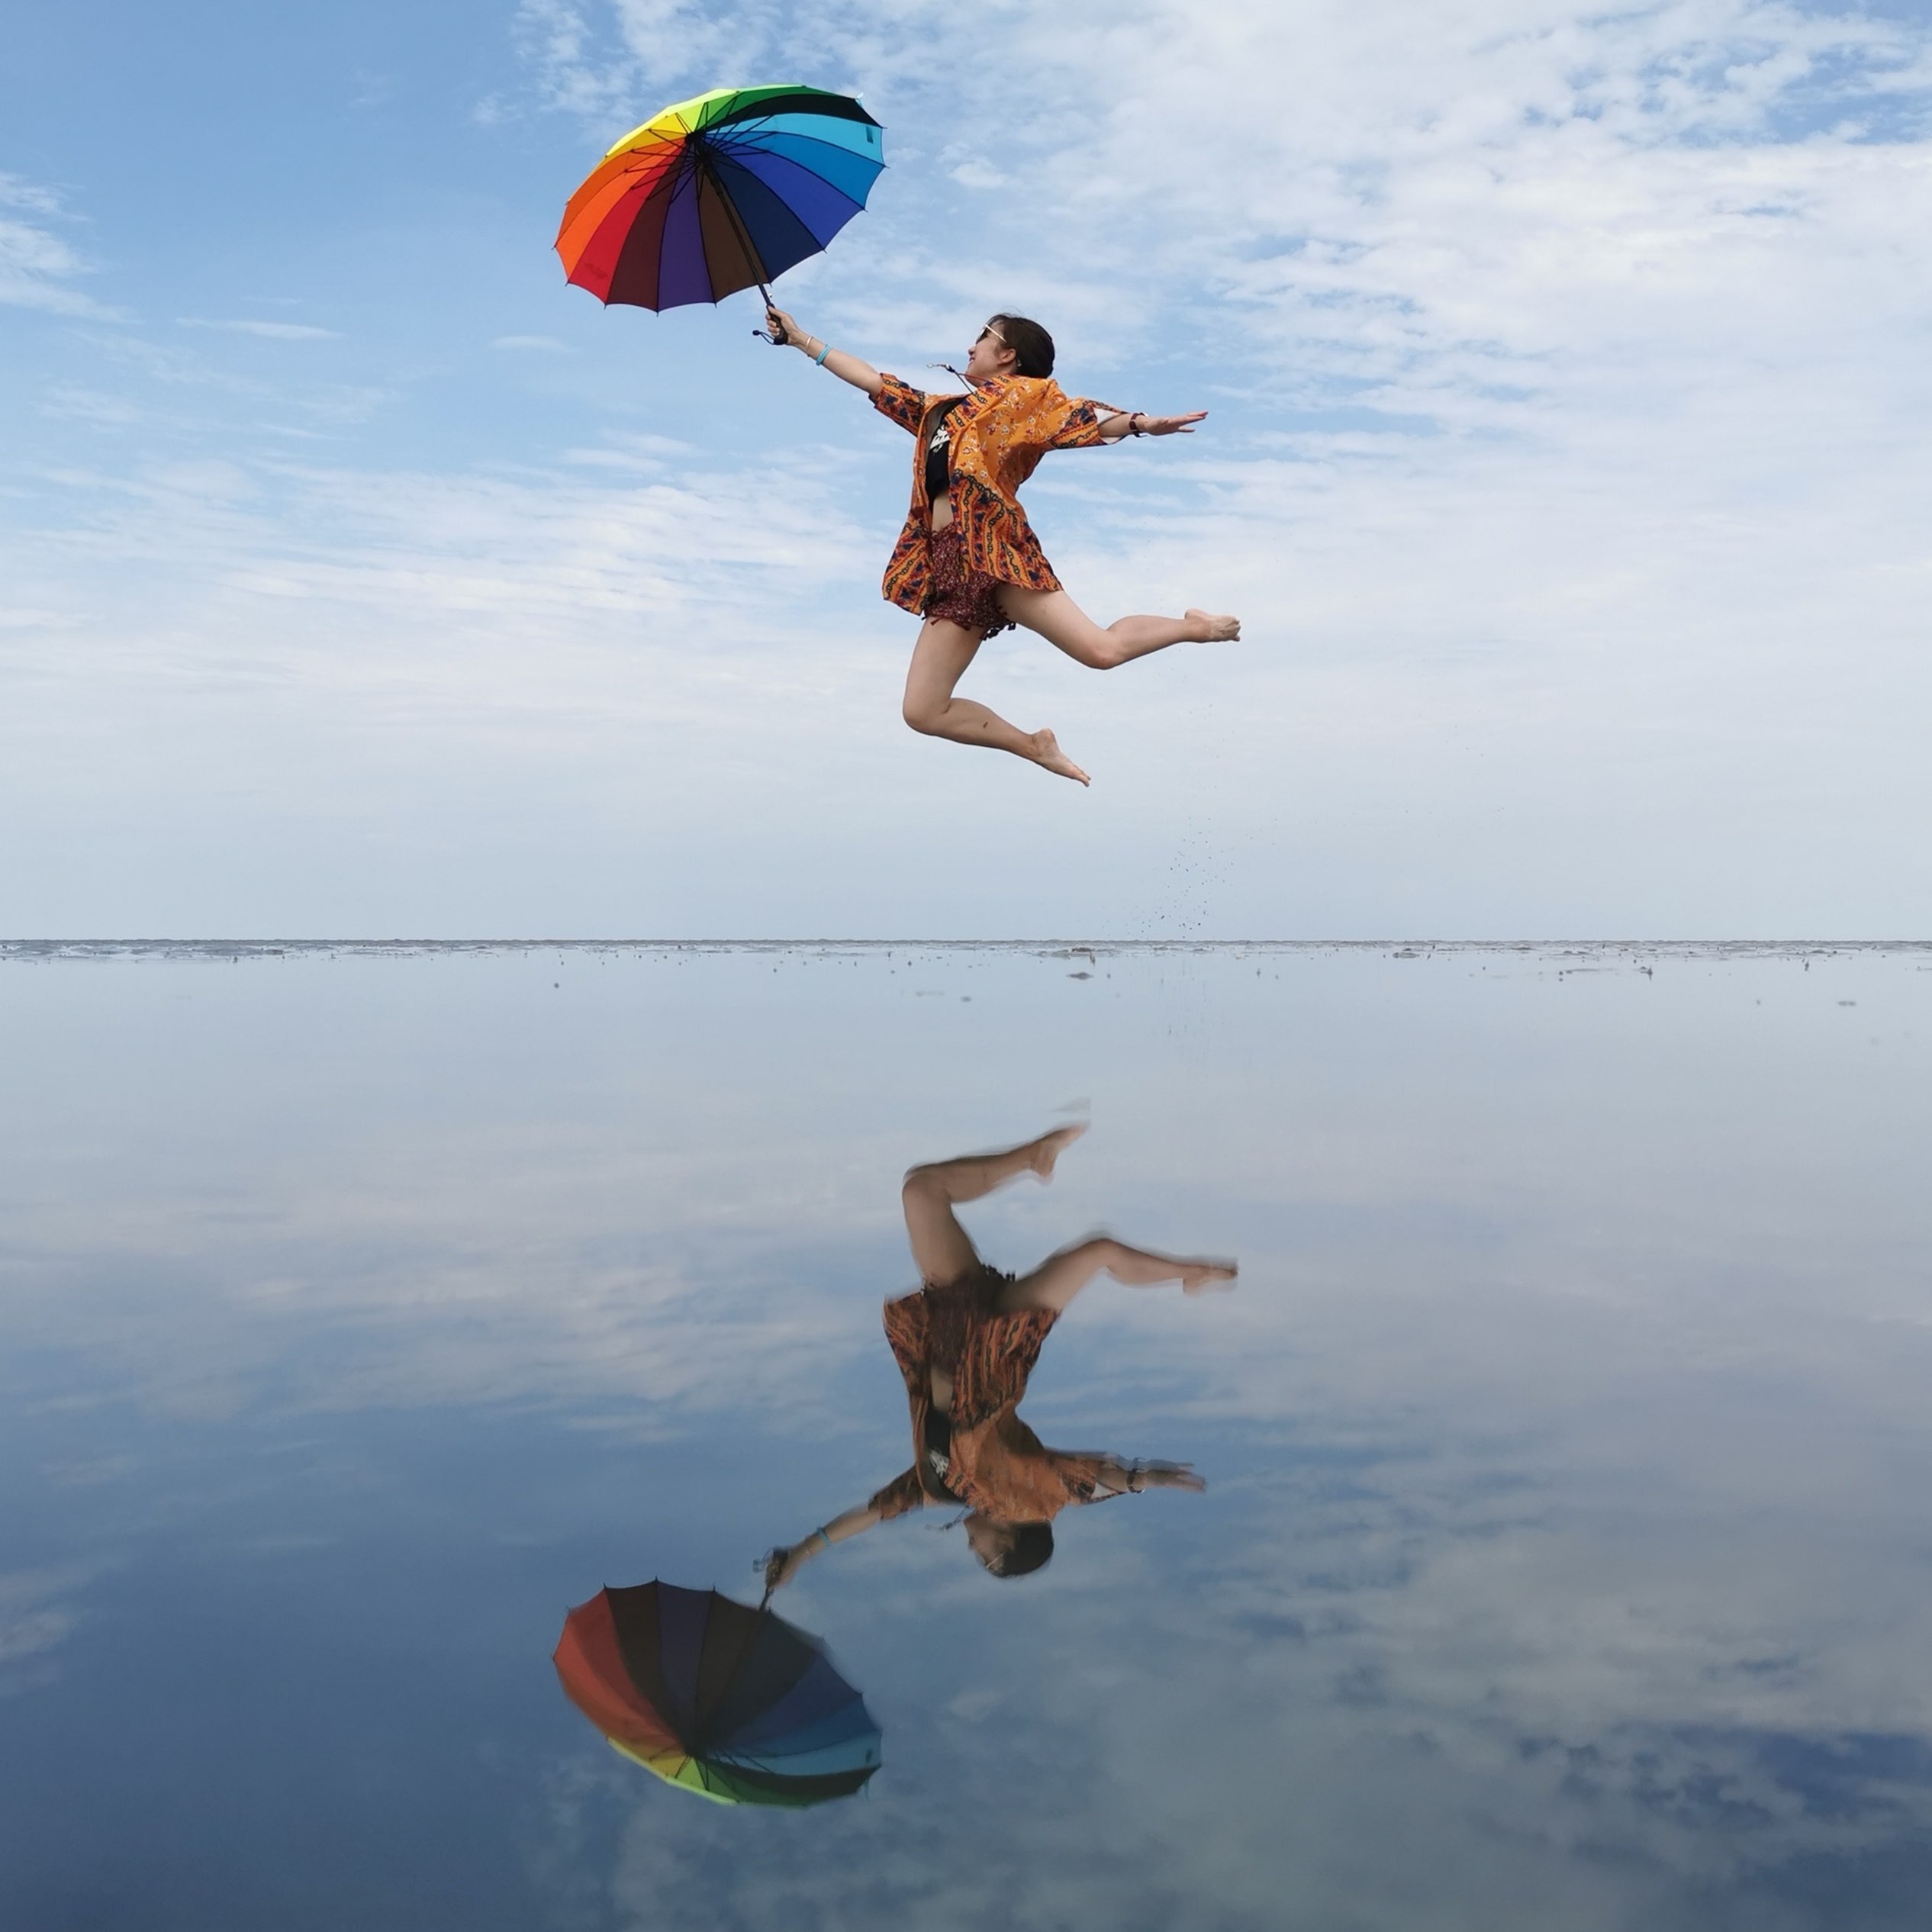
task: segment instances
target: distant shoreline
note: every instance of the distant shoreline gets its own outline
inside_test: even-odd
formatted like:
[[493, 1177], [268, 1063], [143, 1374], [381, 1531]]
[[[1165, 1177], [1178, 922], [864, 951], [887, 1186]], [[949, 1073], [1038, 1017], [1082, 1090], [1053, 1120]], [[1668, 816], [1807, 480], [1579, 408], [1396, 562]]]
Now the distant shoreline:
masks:
[[1631, 955], [1676, 959], [1805, 957], [1851, 954], [1932, 954], [1932, 939], [1341, 939], [1301, 940], [1164, 939], [249, 939], [127, 938], [0, 940], [0, 959], [21, 961], [142, 958], [228, 960], [321, 955], [391, 957], [566, 952], [644, 955], [795, 953], [855, 955], [991, 953], [1058, 958], [1188, 954], [1232, 955], [1357, 953], [1418, 958], [1434, 954], [1555, 956]]

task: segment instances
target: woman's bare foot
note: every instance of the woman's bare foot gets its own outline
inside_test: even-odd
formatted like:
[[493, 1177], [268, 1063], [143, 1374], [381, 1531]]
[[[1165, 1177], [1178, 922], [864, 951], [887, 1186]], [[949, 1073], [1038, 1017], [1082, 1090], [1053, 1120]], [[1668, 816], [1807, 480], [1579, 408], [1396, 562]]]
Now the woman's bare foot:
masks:
[[1029, 735], [1035, 751], [1034, 761], [1048, 771], [1075, 781], [1084, 786], [1090, 783], [1089, 774], [1066, 757], [1058, 747], [1056, 737], [1051, 729], [1043, 729]]
[[1232, 1264], [1224, 1264], [1203, 1261], [1187, 1264], [1181, 1270], [1180, 1280], [1183, 1293], [1191, 1296], [1231, 1286], [1238, 1277], [1238, 1267]]
[[1087, 1132], [1087, 1124], [1080, 1122], [1045, 1134], [1031, 1146], [1032, 1170], [1042, 1182], [1051, 1180], [1058, 1155], [1069, 1145]]
[[1240, 635], [1240, 620], [1233, 616], [1212, 614], [1196, 607], [1189, 607], [1184, 613], [1184, 617], [1193, 628], [1193, 642], [1238, 641]]

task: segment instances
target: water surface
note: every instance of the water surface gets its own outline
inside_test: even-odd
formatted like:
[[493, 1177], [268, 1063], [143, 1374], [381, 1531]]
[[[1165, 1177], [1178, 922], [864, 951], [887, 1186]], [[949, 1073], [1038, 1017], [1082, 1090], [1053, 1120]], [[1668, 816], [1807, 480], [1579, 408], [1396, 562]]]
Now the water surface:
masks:
[[[1932, 952], [1910, 948], [9, 948], [0, 964], [8, 1097], [1, 1180], [0, 1918], [23, 1927], [971, 1927], [1586, 1932], [1918, 1927], [1932, 1878]], [[1064, 1511], [1045, 1568], [997, 1579], [936, 1510], [885, 1523], [809, 1563], [775, 1606], [826, 1641], [884, 1730], [883, 1766], [858, 1797], [797, 1812], [707, 1805], [616, 1755], [561, 1694], [549, 1659], [570, 1605], [652, 1576], [757, 1599], [756, 1558], [870, 1496], [911, 1460], [907, 1404], [880, 1309], [918, 1285], [900, 1207], [906, 1170], [1089, 1122], [1048, 1186], [1025, 1177], [959, 1211], [987, 1263], [1019, 1275], [1098, 1229], [1150, 1251], [1238, 1257], [1230, 1293], [1093, 1283], [1042, 1348], [1022, 1413], [1048, 1445], [1192, 1463], [1207, 1484]]]

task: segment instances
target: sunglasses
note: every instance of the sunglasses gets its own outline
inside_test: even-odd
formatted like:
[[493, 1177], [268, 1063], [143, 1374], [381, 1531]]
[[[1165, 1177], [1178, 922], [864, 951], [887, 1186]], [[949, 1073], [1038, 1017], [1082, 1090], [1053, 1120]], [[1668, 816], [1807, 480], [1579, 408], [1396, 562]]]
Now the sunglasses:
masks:
[[[974, 346], [990, 336], [1005, 346], [1011, 346], [1000, 331], [990, 324], [984, 328]], [[962, 372], [948, 362], [936, 362], [927, 363], [926, 367], [945, 371], [962, 382], [968, 379]]]

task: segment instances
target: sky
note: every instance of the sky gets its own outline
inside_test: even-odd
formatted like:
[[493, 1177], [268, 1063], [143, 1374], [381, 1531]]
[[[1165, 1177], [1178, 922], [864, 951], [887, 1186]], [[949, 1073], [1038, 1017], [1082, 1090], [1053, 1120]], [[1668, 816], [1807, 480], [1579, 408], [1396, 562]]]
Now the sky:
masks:
[[[10, 0], [0, 100], [0, 937], [1926, 937], [1930, 890], [1926, 440], [1932, 406], [1932, 10], [1707, 0], [1238, 4], [678, 4], [676, 0], [71, 8]], [[1245, 638], [1093, 674], [1023, 633], [990, 642], [962, 690], [1061, 739], [1093, 789], [906, 731], [898, 699], [916, 625], [877, 594], [909, 485], [910, 444], [848, 388], [752, 340], [755, 298], [652, 316], [568, 288], [550, 246], [564, 199], [612, 140], [663, 105], [710, 86], [778, 79], [858, 92], [884, 127], [887, 166], [863, 216], [779, 287], [806, 325], [910, 379], [960, 354], [996, 308], [1046, 321], [1068, 390], [1133, 408], [1210, 411], [1199, 435], [1055, 457], [1027, 487], [1029, 511], [1070, 593], [1097, 618], [1197, 604], [1241, 614]]]

